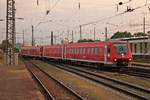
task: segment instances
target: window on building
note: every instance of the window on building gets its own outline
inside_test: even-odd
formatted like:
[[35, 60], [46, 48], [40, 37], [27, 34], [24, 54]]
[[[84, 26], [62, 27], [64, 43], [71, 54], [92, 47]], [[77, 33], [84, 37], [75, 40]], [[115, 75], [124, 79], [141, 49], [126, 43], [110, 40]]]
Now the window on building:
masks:
[[144, 49], [145, 53], [148, 53], [147, 48], [148, 50], [147, 43], [145, 41], [144, 45]]
[[140, 43], [140, 53], [142, 53], [142, 43]]
[[137, 44], [134, 44], [134, 52], [137, 53]]

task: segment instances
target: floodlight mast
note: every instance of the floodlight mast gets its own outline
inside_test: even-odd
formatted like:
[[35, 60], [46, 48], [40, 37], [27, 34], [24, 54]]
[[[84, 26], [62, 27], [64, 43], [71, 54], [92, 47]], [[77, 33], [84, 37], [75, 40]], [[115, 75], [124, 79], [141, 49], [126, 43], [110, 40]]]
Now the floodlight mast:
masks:
[[15, 1], [13, 0], [7, 0], [7, 9], [6, 24], [6, 52], [5, 50], [6, 54], [6, 64], [9, 66], [14, 66], [15, 64], [15, 38], [16, 40], [15, 36], [16, 38], [15, 33]]

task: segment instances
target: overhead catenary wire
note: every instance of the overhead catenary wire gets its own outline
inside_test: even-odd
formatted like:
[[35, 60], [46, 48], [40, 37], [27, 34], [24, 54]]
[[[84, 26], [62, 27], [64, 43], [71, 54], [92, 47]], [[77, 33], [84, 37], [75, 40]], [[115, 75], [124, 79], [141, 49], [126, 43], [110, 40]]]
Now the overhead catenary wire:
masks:
[[150, 4], [150, 3], [147, 4], [143, 4], [145, 5], [139, 6], [134, 8], [128, 9], [125, 11], [121, 13], [111, 16], [98, 20], [93, 21], [83, 24], [80, 25], [83, 26], [84, 26], [92, 24], [101, 22], [102, 21], [103, 21], [114, 18], [115, 17], [125, 14], [129, 12], [131, 12], [137, 9], [139, 9], [148, 5], [149, 4]]

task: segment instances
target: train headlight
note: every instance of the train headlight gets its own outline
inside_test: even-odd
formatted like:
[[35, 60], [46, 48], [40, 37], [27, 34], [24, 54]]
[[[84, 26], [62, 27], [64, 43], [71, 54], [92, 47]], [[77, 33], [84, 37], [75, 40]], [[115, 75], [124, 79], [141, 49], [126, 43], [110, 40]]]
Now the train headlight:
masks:
[[129, 61], [133, 60], [131, 59], [130, 57]]
[[114, 59], [115, 63], [117, 60], [118, 59]]

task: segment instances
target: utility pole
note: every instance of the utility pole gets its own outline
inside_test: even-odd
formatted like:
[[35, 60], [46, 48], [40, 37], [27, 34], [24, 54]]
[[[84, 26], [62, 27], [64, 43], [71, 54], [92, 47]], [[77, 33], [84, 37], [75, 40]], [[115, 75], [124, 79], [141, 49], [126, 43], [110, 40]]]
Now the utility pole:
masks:
[[23, 31], [23, 47], [24, 45], [24, 29]]
[[53, 31], [51, 31], [51, 45], [53, 45]]
[[32, 26], [32, 46], [34, 46], [34, 26], [32, 24], [31, 28]]
[[72, 44], [74, 41], [74, 33], [72, 29]]
[[95, 27], [95, 23], [94, 25], [94, 41], [95, 39], [96, 30]]
[[[144, 13], [144, 17], [143, 17], [143, 32], [145, 34], [145, 13]], [[145, 38], [143, 42], [144, 42], [144, 48], [146, 48], [146, 45], [145, 45]], [[144, 58], [145, 58], [145, 54], [146, 54], [146, 52], [144, 52]], [[146, 51], [144, 50], [144, 51]]]
[[105, 27], [105, 41], [107, 41], [107, 31], [108, 33], [107, 27]]
[[80, 41], [82, 38], [82, 26], [80, 24], [79, 28], [80, 26]]
[[145, 15], [144, 13], [143, 22], [143, 32], [145, 35]]
[[6, 42], [7, 40], [6, 48], [7, 46], [6, 51], [6, 64], [10, 66], [15, 65], [15, 38], [16, 40], [15, 35], [16, 37], [15, 32], [15, 1], [13, 0], [7, 0], [7, 8], [6, 23]]
[[57, 36], [56, 35], [52, 36], [54, 37], [54, 44], [58, 44], [56, 43], [57, 39]]

